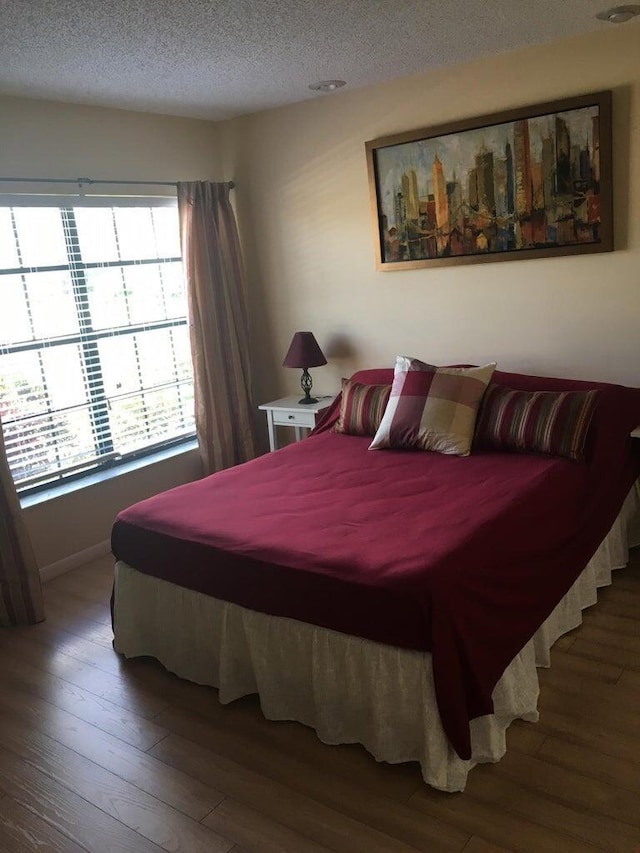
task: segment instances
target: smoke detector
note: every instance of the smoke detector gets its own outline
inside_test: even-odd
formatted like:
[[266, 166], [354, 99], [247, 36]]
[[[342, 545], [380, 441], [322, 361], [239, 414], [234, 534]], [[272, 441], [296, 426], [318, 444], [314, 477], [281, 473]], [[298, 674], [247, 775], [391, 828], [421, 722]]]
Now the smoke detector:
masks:
[[639, 15], [640, 15], [640, 5], [634, 4], [632, 5], [623, 5], [610, 8], [597, 14], [596, 18], [603, 21], [617, 24], [626, 22]]
[[310, 84], [308, 88], [315, 91], [328, 92], [332, 92], [346, 85], [346, 81], [340, 80], [327, 80], [311, 84]]

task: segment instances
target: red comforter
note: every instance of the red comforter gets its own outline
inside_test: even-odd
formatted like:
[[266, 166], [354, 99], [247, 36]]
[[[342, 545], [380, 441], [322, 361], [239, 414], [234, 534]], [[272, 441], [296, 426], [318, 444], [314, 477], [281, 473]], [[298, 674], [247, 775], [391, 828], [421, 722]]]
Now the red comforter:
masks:
[[[565, 594], [607, 532], [640, 468], [640, 457], [627, 435], [640, 419], [640, 395], [627, 389], [605, 386], [596, 413], [588, 465], [546, 456], [479, 452], [466, 459], [414, 451], [368, 452], [369, 439], [331, 433], [335, 406], [315, 435], [300, 443], [136, 504], [119, 515], [111, 537], [115, 556], [143, 572], [258, 611], [289, 617], [395, 646], [432, 652], [436, 693], [443, 726], [458, 755], [470, 758], [469, 719], [492, 712], [491, 692], [506, 667]], [[384, 371], [360, 373], [362, 380], [385, 381], [390, 374]], [[513, 377], [502, 384], [518, 387]]]

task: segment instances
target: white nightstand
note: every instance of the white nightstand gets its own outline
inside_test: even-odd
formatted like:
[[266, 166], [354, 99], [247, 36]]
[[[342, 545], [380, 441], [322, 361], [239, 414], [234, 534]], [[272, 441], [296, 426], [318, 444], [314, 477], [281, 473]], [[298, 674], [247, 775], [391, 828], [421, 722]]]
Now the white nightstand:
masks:
[[299, 404], [300, 393], [258, 406], [259, 410], [266, 411], [269, 435], [270, 451], [278, 449], [276, 429], [277, 426], [286, 426], [295, 428], [296, 442], [302, 438], [302, 429], [312, 429], [316, 424], [319, 415], [325, 411], [332, 403], [334, 396], [317, 397], [318, 402], [310, 404]]

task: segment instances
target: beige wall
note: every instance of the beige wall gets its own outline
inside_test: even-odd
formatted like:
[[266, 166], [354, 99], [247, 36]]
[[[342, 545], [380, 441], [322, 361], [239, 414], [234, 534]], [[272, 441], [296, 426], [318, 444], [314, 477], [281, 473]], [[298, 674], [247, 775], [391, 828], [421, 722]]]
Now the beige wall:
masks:
[[[209, 122], [25, 99], [0, 98], [0, 176], [82, 177], [135, 180], [221, 179], [215, 125]], [[45, 566], [108, 539], [114, 517], [119, 510], [149, 495], [199, 476], [200, 471], [197, 453], [193, 451], [26, 509], [25, 515], [40, 567]]]
[[[498, 360], [500, 367], [640, 384], [640, 59], [640, 28], [634, 24], [579, 38], [344, 93], [220, 124], [47, 102], [0, 98], [0, 175], [119, 177], [126, 179], [236, 179], [236, 197], [250, 290], [255, 403], [297, 390], [298, 374], [280, 367], [293, 330], [313, 328], [331, 363], [312, 372], [318, 393], [336, 390], [340, 377], [362, 366], [392, 365], [396, 353], [403, 352], [437, 362]], [[375, 272], [363, 141], [399, 131], [604, 88], [614, 89], [614, 113], [616, 250], [614, 254], [388, 273]], [[198, 463], [193, 452], [27, 510], [27, 519], [40, 564], [44, 566], [106, 539], [118, 509], [157, 491], [197, 476]]]
[[[341, 93], [235, 120], [225, 127], [227, 151], [240, 187], [237, 198], [255, 307], [254, 322], [258, 350], [256, 392], [264, 398], [296, 390], [297, 373], [280, 367], [292, 331], [312, 328], [331, 363], [312, 372], [318, 392], [337, 389], [340, 377], [362, 366], [391, 365], [399, 351], [439, 363], [496, 360], [502, 368], [640, 384], [640, 26], [634, 24], [563, 42], [512, 53], [360, 90]], [[615, 205], [616, 251], [612, 254], [474, 265], [395, 272], [375, 272], [364, 141], [409, 129], [607, 88], [614, 89]]]
[[[0, 96], [0, 176], [9, 176], [66, 178], [76, 176], [111, 179], [172, 181], [183, 180], [220, 179], [219, 157], [216, 126], [211, 122], [46, 101], [4, 97]], [[135, 194], [136, 190], [129, 188], [128, 193]]]

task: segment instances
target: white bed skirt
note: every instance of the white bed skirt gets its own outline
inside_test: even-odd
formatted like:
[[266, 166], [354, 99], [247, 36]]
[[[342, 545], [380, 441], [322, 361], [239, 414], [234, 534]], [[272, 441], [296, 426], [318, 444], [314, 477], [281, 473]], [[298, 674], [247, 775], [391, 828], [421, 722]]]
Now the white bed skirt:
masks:
[[430, 654], [396, 648], [290, 619], [263, 614], [148, 576], [121, 562], [117, 563], [114, 600], [115, 650], [127, 657], [153, 656], [172, 672], [187, 680], [219, 688], [220, 703], [227, 704], [242, 696], [258, 693], [264, 717], [274, 720], [296, 720], [313, 728], [323, 742], [330, 744], [361, 743], [378, 760], [392, 763], [419, 761], [425, 783], [445, 791], [463, 791], [469, 771], [477, 763], [499, 761], [506, 749], [505, 732], [514, 718], [536, 721], [539, 689], [536, 666], [549, 666], [551, 645], [563, 634], [582, 623], [581, 611], [597, 602], [597, 588], [611, 583], [611, 572], [627, 564], [629, 547], [640, 544], [640, 488], [636, 482], [609, 534], [567, 595], [504, 672], [493, 693], [494, 714], [471, 721], [472, 760], [461, 760], [451, 747], [442, 728], [436, 704]]

